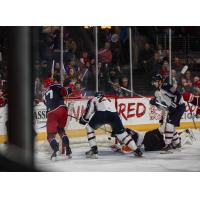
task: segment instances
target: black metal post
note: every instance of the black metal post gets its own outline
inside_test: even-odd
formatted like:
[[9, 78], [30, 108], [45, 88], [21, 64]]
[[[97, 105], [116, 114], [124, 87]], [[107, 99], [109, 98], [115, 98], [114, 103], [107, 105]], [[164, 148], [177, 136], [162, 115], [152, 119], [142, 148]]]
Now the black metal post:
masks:
[[33, 86], [32, 71], [33, 69], [31, 59], [31, 27], [9, 27], [8, 44], [8, 143], [8, 147], [12, 147], [12, 151], [14, 151], [13, 149], [15, 146], [16, 151], [13, 158], [16, 161], [20, 161], [20, 163], [27, 167], [32, 168], [34, 163], [33, 160], [34, 147], [33, 143], [34, 139], [33, 128], [33, 107], [32, 102]]

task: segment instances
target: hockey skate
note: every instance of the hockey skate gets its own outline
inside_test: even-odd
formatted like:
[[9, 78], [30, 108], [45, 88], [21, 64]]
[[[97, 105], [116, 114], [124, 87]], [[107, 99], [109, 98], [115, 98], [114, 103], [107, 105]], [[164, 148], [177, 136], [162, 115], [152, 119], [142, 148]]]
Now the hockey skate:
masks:
[[181, 149], [182, 145], [181, 144], [181, 140], [179, 143], [172, 147], [175, 149]]
[[160, 154], [169, 154], [173, 153], [173, 149], [174, 149], [172, 145], [173, 144], [168, 144], [167, 146], [166, 144], [164, 148], [163, 146], [163, 150], [162, 148]]
[[188, 134], [186, 135], [192, 140], [190, 141], [195, 141], [196, 139], [193, 132], [192, 131], [192, 130], [187, 129], [184, 131]]
[[51, 160], [54, 161], [55, 161], [59, 158], [57, 157], [60, 156], [60, 152], [58, 151], [54, 151], [51, 156]]
[[68, 158], [69, 159], [73, 158], [72, 157], [72, 152], [70, 147], [69, 147], [67, 148], [66, 149], [66, 155]]
[[98, 159], [98, 150], [96, 146], [92, 147], [91, 148], [91, 149], [85, 153], [86, 157], [86, 158], [97, 159]]
[[142, 157], [142, 153], [143, 154], [141, 150], [139, 149], [141, 148], [137, 148], [134, 152], [134, 155], [137, 157]]

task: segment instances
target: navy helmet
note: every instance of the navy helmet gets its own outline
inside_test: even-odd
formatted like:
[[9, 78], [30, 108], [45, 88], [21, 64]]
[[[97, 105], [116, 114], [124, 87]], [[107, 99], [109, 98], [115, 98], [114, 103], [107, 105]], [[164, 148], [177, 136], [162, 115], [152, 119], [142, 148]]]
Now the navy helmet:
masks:
[[96, 92], [94, 96], [96, 97], [100, 97], [104, 96], [104, 93], [101, 91], [97, 92]]
[[159, 81], [163, 81], [163, 78], [161, 74], [157, 74], [152, 77], [152, 82]]

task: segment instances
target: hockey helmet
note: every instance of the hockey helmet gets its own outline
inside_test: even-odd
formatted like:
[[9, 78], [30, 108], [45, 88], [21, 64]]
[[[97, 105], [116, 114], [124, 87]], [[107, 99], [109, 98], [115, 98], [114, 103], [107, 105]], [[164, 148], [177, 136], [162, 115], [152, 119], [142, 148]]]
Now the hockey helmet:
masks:
[[157, 74], [152, 77], [152, 82], [159, 81], [163, 81], [163, 78], [161, 74]]
[[96, 97], [100, 97], [104, 96], [104, 93], [101, 91], [97, 92], [96, 92], [94, 96]]
[[48, 78], [44, 80], [43, 83], [44, 87], [46, 88], [53, 84], [53, 80], [49, 78]]

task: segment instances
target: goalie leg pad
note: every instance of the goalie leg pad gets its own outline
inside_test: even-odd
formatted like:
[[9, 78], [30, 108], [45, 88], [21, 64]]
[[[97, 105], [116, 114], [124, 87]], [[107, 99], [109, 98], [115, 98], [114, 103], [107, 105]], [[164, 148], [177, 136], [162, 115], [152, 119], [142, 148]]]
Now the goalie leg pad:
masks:
[[137, 146], [131, 136], [130, 135], [129, 136], [127, 132], [123, 132], [122, 134], [116, 134], [116, 136], [120, 142], [126, 145], [131, 149], [134, 151], [137, 149]]

